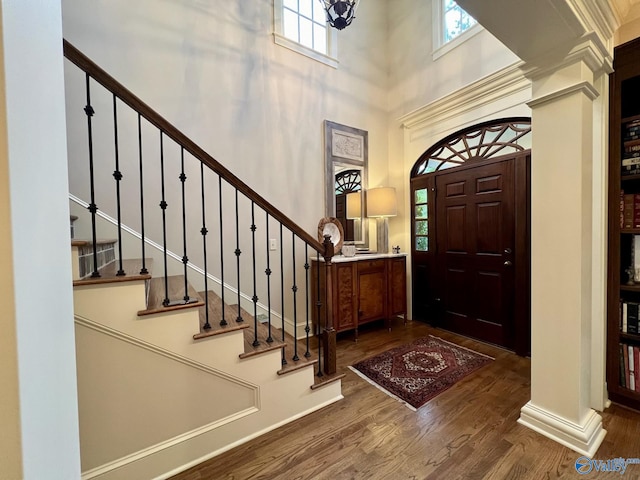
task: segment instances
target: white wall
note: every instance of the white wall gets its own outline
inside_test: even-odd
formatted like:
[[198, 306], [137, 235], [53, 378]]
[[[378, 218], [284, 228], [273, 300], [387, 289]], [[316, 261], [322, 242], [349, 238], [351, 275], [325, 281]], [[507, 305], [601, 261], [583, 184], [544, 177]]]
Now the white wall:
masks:
[[[324, 212], [324, 170], [322, 122], [327, 119], [369, 131], [369, 157], [372, 170], [385, 168], [387, 157], [387, 84], [386, 55], [379, 50], [387, 43], [383, 0], [363, 2], [356, 21], [347, 29], [339, 33], [339, 68], [334, 69], [275, 44], [273, 40], [273, 6], [271, 0], [244, 2], [198, 2], [145, 0], [132, 2], [122, 0], [89, 2], [77, 0], [64, 0], [63, 5], [64, 34], [66, 38], [179, 128], [219, 161], [307, 230], [313, 233]], [[73, 171], [70, 178], [72, 191], [85, 199], [86, 186], [77, 185]], [[67, 90], [83, 95], [75, 80], [68, 73]], [[72, 152], [82, 151], [83, 146], [69, 142]], [[71, 162], [85, 162], [81, 155], [73, 155]]]
[[[369, 132], [369, 163], [371, 172], [386, 171], [388, 147], [387, 118], [386, 1], [365, 1], [358, 11], [358, 19], [347, 29], [338, 33], [338, 69], [330, 67], [273, 43], [273, 1], [230, 2], [220, 9], [220, 2], [138, 1], [133, 4], [124, 0], [91, 2], [64, 0], [63, 5], [64, 37], [108, 72], [314, 237], [319, 219], [325, 215], [323, 121], [327, 119]], [[89, 202], [86, 119], [82, 109], [86, 102], [83, 74], [66, 62], [70, 192]], [[140, 232], [138, 209], [137, 120], [123, 108], [119, 110], [119, 144], [123, 175], [123, 223]], [[158, 134], [143, 124], [146, 235], [162, 244], [160, 209], [159, 143]], [[95, 167], [98, 178], [110, 178], [114, 168], [111, 98], [92, 85]], [[165, 160], [169, 250], [182, 255], [182, 234], [180, 214], [179, 151], [166, 141]], [[189, 230], [189, 261], [203, 268], [199, 174], [197, 162], [186, 158], [187, 189], [187, 222]], [[207, 193], [208, 271], [220, 279], [217, 179], [212, 174], [205, 179]], [[236, 287], [235, 220], [232, 189], [227, 189], [223, 202], [224, 218], [225, 282]], [[241, 292], [253, 295], [249, 204], [240, 199]], [[266, 266], [264, 213], [256, 210], [257, 296], [266, 304]], [[114, 217], [114, 181], [99, 181], [96, 187], [97, 207]], [[285, 309], [292, 318], [291, 270], [290, 233], [285, 230]], [[303, 271], [304, 246], [296, 244], [298, 316], [305, 315]], [[278, 251], [271, 253], [271, 271], [279, 262], [279, 234], [276, 223], [271, 223], [269, 237], [278, 240]], [[274, 310], [280, 311], [280, 294], [272, 292]], [[280, 273], [274, 271], [271, 282], [280, 284]]]
[[61, 11], [59, 2], [24, 1], [2, 1], [2, 44], [4, 59], [4, 87], [1, 93], [5, 107], [1, 113], [7, 134], [3, 139], [2, 164], [7, 167], [10, 210], [10, 221], [1, 225], [11, 234], [11, 245], [7, 246], [1, 239], [2, 250], [12, 255], [0, 270], [4, 282], [11, 284], [14, 288], [0, 291], [1, 304], [15, 305], [15, 310], [2, 320], [15, 324], [20, 406], [19, 416], [22, 457], [22, 479], [73, 479], [80, 475], [73, 316], [67, 192], [65, 125], [63, 90]]

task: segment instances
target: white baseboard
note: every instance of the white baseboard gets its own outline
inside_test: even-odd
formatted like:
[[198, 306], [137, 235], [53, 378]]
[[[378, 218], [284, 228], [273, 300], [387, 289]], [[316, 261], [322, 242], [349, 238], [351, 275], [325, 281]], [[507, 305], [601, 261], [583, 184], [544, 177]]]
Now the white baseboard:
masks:
[[199, 458], [173, 470], [155, 478], [154, 480], [165, 480], [204, 462], [251, 440], [312, 413], [325, 407], [341, 400], [345, 398], [340, 394], [328, 400], [305, 411], [292, 416], [287, 419], [277, 423], [229, 444], [217, 450]]
[[594, 410], [590, 410], [582, 424], [577, 424], [553, 413], [547, 411], [529, 402], [521, 408], [521, 415], [517, 422], [583, 455], [593, 458], [604, 438], [607, 432], [603, 429], [601, 416]]

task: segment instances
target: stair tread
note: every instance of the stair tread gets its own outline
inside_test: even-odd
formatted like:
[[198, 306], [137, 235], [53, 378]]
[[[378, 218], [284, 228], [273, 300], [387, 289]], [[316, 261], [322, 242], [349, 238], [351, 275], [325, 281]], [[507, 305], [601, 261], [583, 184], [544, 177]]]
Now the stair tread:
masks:
[[[299, 369], [309, 365], [313, 365], [318, 362], [316, 342], [314, 337], [309, 339], [309, 356], [304, 356], [307, 350], [306, 339], [297, 339], [297, 348], [298, 360], [293, 360], [294, 354], [294, 338], [286, 332], [285, 337], [286, 348], [285, 346], [285, 354], [286, 362], [278, 372], [279, 376]], [[282, 338], [282, 329], [276, 329], [278, 338]]]
[[[75, 238], [71, 240], [71, 246], [75, 246], [77, 247], [91, 245], [93, 241], [90, 239], [77, 239]], [[96, 239], [96, 245], [103, 245], [113, 243], [115, 244], [117, 241], [117, 239], [110, 239], [106, 238], [108, 239]]]
[[[241, 307], [240, 310], [240, 316], [249, 327], [244, 332], [244, 353], [240, 355], [240, 358], [247, 358], [262, 353], [284, 348], [286, 344], [277, 338], [272, 330], [272, 342], [267, 341], [269, 335], [268, 328], [258, 321], [257, 338], [259, 345], [253, 347], [253, 343], [256, 337], [254, 333], [254, 316]], [[238, 312], [238, 304], [229, 306], [232, 312]]]
[[314, 376], [314, 385], [311, 386], [311, 389], [314, 390], [334, 382], [340, 380], [346, 376], [344, 373], [336, 373], [332, 374], [323, 374], [323, 377]]
[[[118, 276], [117, 274], [120, 267], [119, 261], [112, 262], [99, 270], [101, 277], [87, 277], [73, 282], [73, 286], [100, 284], [134, 281], [139, 280], [147, 280], [151, 278], [151, 273], [141, 274], [142, 263], [142, 259], [127, 259], [122, 262], [125, 275]], [[151, 272], [152, 260], [149, 258], [145, 260], [145, 265], [148, 271]]]
[[[222, 327], [219, 323], [222, 318], [222, 299], [214, 291], [209, 291], [209, 322], [211, 329], [203, 329], [206, 321], [204, 306], [200, 308], [200, 333], [193, 335], [195, 340], [242, 329], [244, 330], [244, 353], [240, 354], [240, 358], [246, 358], [277, 349], [283, 349], [286, 362], [277, 373], [283, 375], [317, 363], [318, 361], [317, 355], [311, 349], [316, 347], [317, 343], [314, 338], [310, 338], [310, 356], [305, 356], [306, 350], [306, 339], [297, 340], [297, 348], [298, 360], [294, 361], [294, 338], [286, 332], [283, 342], [281, 329], [272, 324], [271, 331], [272, 342], [266, 342], [269, 335], [269, 329], [268, 324], [258, 322], [257, 327], [259, 345], [254, 348], [253, 343], [255, 339], [254, 328], [254, 316], [242, 308], [238, 309], [238, 305], [225, 305], [225, 318], [227, 325]], [[244, 321], [241, 323], [235, 322], [239, 314]], [[201, 298], [205, 299], [205, 292], [198, 292]]]
[[172, 303], [168, 306], [162, 305], [165, 298], [165, 293], [168, 293], [168, 298], [170, 302], [184, 302], [185, 290], [185, 280], [183, 275], [166, 276], [167, 282], [167, 292], [165, 292], [165, 277], [155, 277], [150, 279], [149, 284], [149, 291], [148, 295], [147, 308], [138, 312], [139, 316], [147, 315], [183, 309], [200, 307], [205, 304], [193, 287], [187, 283], [187, 293], [190, 299], [195, 299], [195, 301], [188, 303]]
[[[196, 340], [229, 332], [249, 328], [250, 326], [247, 322], [239, 323], [235, 322], [237, 315], [228, 305], [225, 305], [225, 319], [228, 325], [219, 325], [222, 318], [222, 299], [214, 292], [209, 290], [208, 300], [209, 320], [210, 328], [205, 330], [206, 317], [205, 312], [207, 300], [205, 305], [199, 308], [200, 320], [200, 332], [192, 337]], [[206, 292], [198, 292], [198, 295], [204, 300], [206, 300]]]

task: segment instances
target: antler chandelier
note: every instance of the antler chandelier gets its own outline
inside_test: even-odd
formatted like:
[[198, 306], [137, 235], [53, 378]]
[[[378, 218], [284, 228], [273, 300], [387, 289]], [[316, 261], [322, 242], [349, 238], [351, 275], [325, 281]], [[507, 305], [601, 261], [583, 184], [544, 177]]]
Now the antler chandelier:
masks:
[[355, 12], [358, 6], [359, 0], [318, 0], [322, 3], [327, 15], [327, 20], [331, 26], [339, 30], [341, 30], [350, 25], [355, 17]]

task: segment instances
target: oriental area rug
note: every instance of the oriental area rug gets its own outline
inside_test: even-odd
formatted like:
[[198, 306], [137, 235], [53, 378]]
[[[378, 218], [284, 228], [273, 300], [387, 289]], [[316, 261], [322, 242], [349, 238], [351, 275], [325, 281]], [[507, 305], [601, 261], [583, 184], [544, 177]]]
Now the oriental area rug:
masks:
[[417, 340], [409, 344], [397, 347], [357, 363], [349, 368], [361, 377], [415, 411], [431, 399], [474, 371], [491, 362], [492, 358], [433, 336], [429, 336]]

